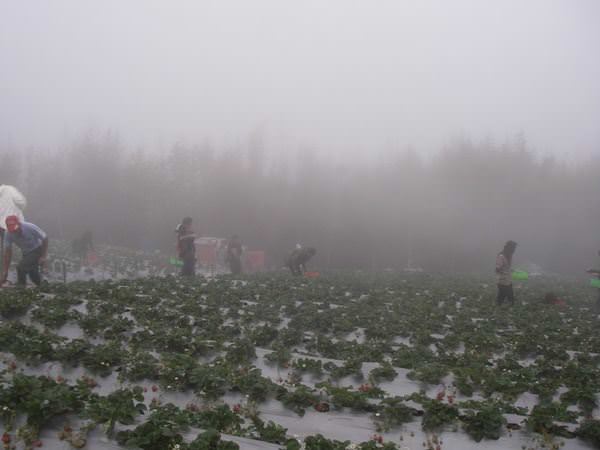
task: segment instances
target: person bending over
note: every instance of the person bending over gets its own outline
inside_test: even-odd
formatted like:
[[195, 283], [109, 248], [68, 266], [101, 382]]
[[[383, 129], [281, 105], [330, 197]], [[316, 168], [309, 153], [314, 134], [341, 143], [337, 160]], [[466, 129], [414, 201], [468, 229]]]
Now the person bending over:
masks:
[[5, 242], [6, 248], [3, 265], [3, 273], [0, 279], [0, 286], [6, 282], [12, 257], [12, 243], [21, 249], [23, 257], [17, 266], [17, 285], [25, 288], [27, 275], [35, 285], [39, 286], [41, 282], [40, 267], [44, 265], [46, 261], [48, 248], [48, 238], [45, 232], [35, 224], [23, 221], [22, 223], [18, 217], [13, 215], [6, 218], [6, 228], [7, 232]]
[[290, 270], [293, 275], [303, 275], [306, 270], [306, 264], [316, 253], [316, 249], [312, 247], [308, 247], [306, 248], [296, 248], [288, 257], [285, 262], [286, 265]]

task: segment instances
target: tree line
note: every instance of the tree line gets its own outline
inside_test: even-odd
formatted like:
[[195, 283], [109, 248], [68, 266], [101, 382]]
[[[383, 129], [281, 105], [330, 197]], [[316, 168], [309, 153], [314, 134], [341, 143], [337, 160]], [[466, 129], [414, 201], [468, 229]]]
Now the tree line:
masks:
[[96, 241], [149, 250], [173, 251], [174, 228], [184, 215], [194, 217], [196, 231], [204, 236], [226, 237], [237, 233], [248, 247], [267, 251], [269, 265], [278, 266], [296, 243], [317, 247], [314, 266], [371, 270], [400, 269], [410, 264], [431, 271], [493, 271], [494, 257], [507, 239], [519, 242], [515, 263], [534, 262], [549, 271], [576, 273], [591, 265], [600, 246], [600, 160], [570, 164], [533, 154], [522, 135], [502, 144], [456, 139], [432, 157], [424, 158], [412, 150], [387, 151], [367, 162], [356, 163], [351, 155], [335, 161], [308, 149], [276, 152], [256, 136], [233, 147], [222, 148], [206, 143], [195, 146], [177, 144], [161, 154], [126, 148], [114, 134], [88, 134], [55, 151], [0, 149], [0, 183], [17, 185], [28, 198], [27, 218], [39, 224], [52, 236], [69, 240], [90, 229]]

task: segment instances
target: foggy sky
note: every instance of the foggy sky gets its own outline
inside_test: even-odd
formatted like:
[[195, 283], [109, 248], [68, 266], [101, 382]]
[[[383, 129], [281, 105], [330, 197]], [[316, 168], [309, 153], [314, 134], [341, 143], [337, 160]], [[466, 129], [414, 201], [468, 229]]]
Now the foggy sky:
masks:
[[55, 146], [88, 129], [112, 129], [129, 145], [158, 148], [178, 142], [197, 143], [207, 138], [217, 142], [233, 142], [260, 128], [272, 142], [363, 154], [380, 147], [410, 145], [423, 152], [439, 149], [452, 137], [460, 134], [479, 139], [490, 137], [499, 142], [521, 131], [535, 150], [563, 156], [569, 151], [583, 158], [600, 151], [600, 2], [596, 0], [432, 1], [273, 0], [205, 1], [93, 0], [14, 1], [0, 0], [0, 146]]

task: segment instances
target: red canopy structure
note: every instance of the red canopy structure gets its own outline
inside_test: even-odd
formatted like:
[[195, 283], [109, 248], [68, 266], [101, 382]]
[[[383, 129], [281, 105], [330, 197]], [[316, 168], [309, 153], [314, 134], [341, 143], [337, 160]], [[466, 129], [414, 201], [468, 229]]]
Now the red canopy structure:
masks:
[[261, 271], [265, 269], [265, 252], [262, 250], [253, 250], [244, 252], [244, 270], [248, 272], [254, 272]]

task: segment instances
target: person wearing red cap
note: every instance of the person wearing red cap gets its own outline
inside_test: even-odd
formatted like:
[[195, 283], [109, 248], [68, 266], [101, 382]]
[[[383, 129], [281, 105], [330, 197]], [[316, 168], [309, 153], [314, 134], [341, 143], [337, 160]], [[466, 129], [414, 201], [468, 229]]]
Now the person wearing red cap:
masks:
[[48, 239], [46, 233], [37, 226], [31, 223], [25, 221], [21, 222], [17, 216], [13, 215], [6, 218], [6, 227], [7, 233], [5, 243], [7, 248], [5, 252], [3, 266], [3, 271], [0, 281], [0, 286], [6, 282], [9, 268], [12, 257], [12, 243], [21, 249], [23, 256], [17, 267], [17, 286], [25, 286], [27, 274], [34, 284], [39, 285], [41, 281], [39, 269], [40, 265], [44, 265], [46, 260], [48, 247]]

